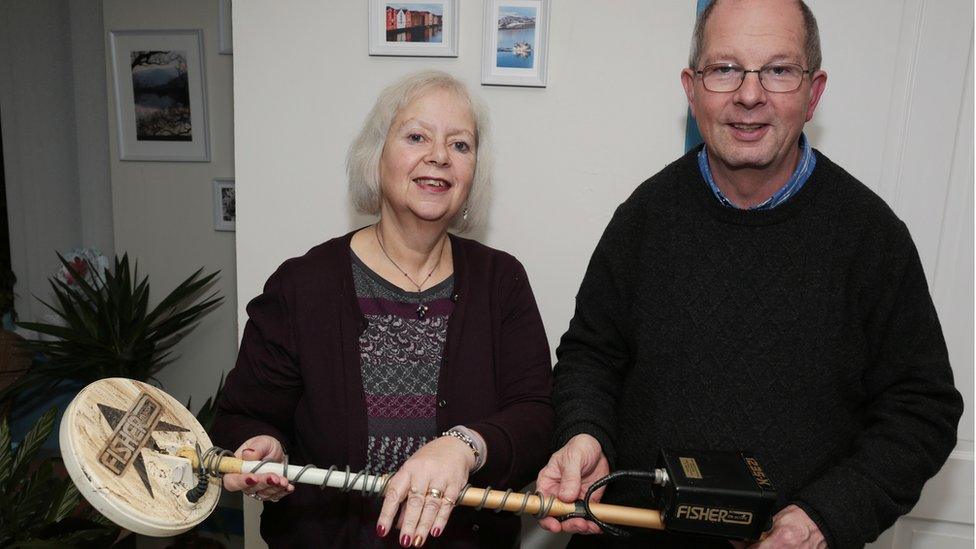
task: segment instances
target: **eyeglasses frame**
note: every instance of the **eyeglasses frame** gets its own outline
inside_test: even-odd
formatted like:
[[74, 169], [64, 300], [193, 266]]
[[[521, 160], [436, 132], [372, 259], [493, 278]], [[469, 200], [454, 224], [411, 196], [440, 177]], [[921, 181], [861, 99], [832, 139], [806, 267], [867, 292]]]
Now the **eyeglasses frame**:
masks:
[[[762, 70], [772, 65], [791, 65], [800, 67], [802, 75], [812, 75], [815, 71], [805, 68], [801, 65], [796, 63], [769, 63], [757, 69], [746, 69], [734, 63], [715, 63], [704, 66], [699, 70], [695, 70], [694, 73], [700, 76], [704, 88], [708, 91], [714, 93], [731, 93], [739, 90], [744, 82], [746, 77], [750, 73], [755, 73], [762, 88], [769, 93], [790, 93], [794, 92], [802, 86], [803, 78], [801, 77], [796, 88], [786, 91], [779, 91], [769, 90], [765, 85], [761, 76]], [[704, 82], [704, 70], [715, 67], [741, 67], [743, 72], [738, 86], [731, 90], [723, 91], [717, 91], [709, 89]]]

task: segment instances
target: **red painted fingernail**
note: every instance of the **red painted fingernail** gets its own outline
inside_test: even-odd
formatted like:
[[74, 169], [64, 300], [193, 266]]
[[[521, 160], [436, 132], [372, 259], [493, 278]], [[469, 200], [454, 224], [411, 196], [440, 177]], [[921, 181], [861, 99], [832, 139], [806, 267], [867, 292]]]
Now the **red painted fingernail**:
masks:
[[435, 527], [431, 532], [431, 535], [434, 537], [439, 537], [441, 533], [441, 531], [440, 529]]
[[378, 524], [376, 528], [376, 535], [379, 537], [384, 537], [386, 533], [385, 527], [383, 525], [379, 524]]
[[246, 478], [245, 482], [247, 485], [252, 486], [256, 484], [256, 480], [252, 478], [248, 477], [249, 478]]
[[411, 543], [411, 537], [407, 535], [403, 535], [400, 540], [400, 543], [402, 547], [409, 547]]
[[268, 478], [265, 482], [269, 485], [276, 486], [278, 485], [278, 482], [276, 480], [272, 478]]

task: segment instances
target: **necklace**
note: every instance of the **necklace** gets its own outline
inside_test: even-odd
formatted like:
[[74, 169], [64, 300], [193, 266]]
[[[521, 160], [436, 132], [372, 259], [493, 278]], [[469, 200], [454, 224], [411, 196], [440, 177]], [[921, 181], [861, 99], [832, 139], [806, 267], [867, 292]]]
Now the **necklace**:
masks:
[[[417, 307], [416, 312], [418, 319], [423, 320], [429, 308], [423, 303], [420, 297], [422, 292], [422, 287], [429, 280], [440, 262], [439, 260], [419, 284], [403, 269], [394, 261], [387, 251], [380, 236], [377, 223], [373, 227], [377, 242], [385, 256], [395, 268], [409, 280], [417, 289]], [[443, 254], [443, 244], [438, 258]]]

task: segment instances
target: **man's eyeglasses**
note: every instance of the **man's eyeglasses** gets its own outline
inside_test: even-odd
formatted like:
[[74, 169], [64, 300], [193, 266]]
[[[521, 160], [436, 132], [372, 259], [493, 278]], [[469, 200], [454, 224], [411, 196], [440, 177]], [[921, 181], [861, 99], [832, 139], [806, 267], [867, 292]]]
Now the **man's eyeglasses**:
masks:
[[705, 89], [714, 92], [732, 92], [738, 90], [741, 86], [747, 73], [756, 73], [763, 88], [769, 92], [791, 92], [796, 90], [800, 87], [804, 75], [812, 72], [797, 64], [787, 63], [772, 63], [757, 69], [748, 70], [740, 66], [729, 63], [707, 65], [695, 73], [700, 75]]

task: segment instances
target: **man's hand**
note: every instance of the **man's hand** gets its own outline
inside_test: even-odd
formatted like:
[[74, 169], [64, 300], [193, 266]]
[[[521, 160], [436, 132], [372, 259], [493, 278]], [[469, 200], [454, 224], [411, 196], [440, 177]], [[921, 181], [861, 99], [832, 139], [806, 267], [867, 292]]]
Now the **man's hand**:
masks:
[[768, 535], [764, 540], [750, 547], [757, 549], [823, 549], [827, 547], [824, 537], [817, 526], [802, 509], [794, 505], [789, 505], [776, 514], [773, 519], [773, 526]]
[[[547, 495], [555, 495], [560, 501], [571, 503], [583, 497], [591, 484], [609, 473], [609, 465], [599, 442], [589, 434], [581, 434], [575, 436], [551, 457], [548, 463], [540, 472], [537, 479], [537, 489]], [[541, 527], [552, 532], [566, 532], [586, 534], [601, 533], [600, 529], [595, 523], [579, 518], [571, 519], [561, 523], [553, 517], [547, 517], [539, 521]], [[591, 502], [599, 502], [604, 490], [602, 488], [593, 493]]]

